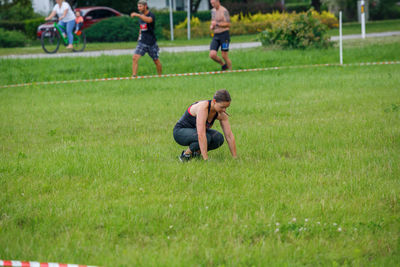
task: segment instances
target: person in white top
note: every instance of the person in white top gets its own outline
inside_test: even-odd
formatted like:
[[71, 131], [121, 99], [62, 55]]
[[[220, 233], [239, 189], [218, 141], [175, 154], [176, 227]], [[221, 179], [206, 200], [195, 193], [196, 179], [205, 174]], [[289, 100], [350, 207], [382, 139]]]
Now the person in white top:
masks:
[[73, 40], [73, 31], [75, 27], [75, 15], [71, 8], [69, 4], [63, 0], [56, 0], [56, 4], [53, 9], [53, 10], [49, 16], [44, 19], [47, 20], [51, 20], [56, 14], [58, 17], [59, 21], [59, 25], [66, 29], [66, 33], [68, 38], [68, 44], [67, 49], [71, 49], [74, 47], [72, 46]]

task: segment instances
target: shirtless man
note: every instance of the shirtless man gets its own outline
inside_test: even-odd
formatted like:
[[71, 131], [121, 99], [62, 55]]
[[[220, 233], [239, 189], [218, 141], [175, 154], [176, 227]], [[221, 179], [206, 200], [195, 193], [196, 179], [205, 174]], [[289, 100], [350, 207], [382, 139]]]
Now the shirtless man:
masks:
[[[209, 0], [213, 8], [211, 11], [211, 23], [210, 28], [214, 34], [212, 41], [210, 45], [210, 52], [209, 56], [216, 62], [221, 65], [222, 70], [232, 69], [232, 65], [231, 61], [228, 56], [230, 39], [229, 30], [231, 24], [230, 19], [229, 13], [227, 9], [221, 5], [219, 0]], [[222, 60], [217, 54], [219, 47], [221, 47]]]

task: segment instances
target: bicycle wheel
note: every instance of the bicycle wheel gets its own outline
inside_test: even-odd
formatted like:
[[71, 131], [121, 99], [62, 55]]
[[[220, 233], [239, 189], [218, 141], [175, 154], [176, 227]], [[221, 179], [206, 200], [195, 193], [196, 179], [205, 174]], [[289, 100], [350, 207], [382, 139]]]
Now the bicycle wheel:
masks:
[[80, 34], [78, 35], [74, 33], [73, 50], [75, 52], [81, 52], [85, 49], [86, 43], [86, 37], [84, 32], [80, 32]]
[[60, 43], [60, 39], [61, 39], [59, 34], [55, 28], [51, 28], [43, 32], [41, 36], [41, 42], [43, 50], [47, 53], [56, 53], [58, 50]]

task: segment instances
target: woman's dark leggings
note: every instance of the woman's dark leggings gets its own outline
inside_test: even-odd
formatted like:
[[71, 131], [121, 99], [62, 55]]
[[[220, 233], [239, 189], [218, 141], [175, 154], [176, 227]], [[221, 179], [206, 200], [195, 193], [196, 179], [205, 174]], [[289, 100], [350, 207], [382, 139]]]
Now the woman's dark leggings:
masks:
[[[183, 146], [188, 146], [192, 152], [199, 151], [200, 149], [198, 138], [197, 130], [194, 128], [174, 128], [173, 133], [174, 138], [177, 143]], [[223, 144], [224, 140], [223, 135], [219, 132], [215, 130], [211, 129], [206, 129], [207, 147], [209, 151], [215, 149], [219, 147]]]

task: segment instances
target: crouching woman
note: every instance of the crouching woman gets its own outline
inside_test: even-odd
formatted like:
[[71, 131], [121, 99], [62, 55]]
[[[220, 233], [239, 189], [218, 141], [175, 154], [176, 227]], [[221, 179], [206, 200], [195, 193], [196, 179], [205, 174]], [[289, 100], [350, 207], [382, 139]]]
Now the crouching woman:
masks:
[[183, 162], [188, 161], [193, 158], [202, 156], [204, 160], [208, 160], [208, 151], [216, 149], [222, 145], [224, 141], [224, 136], [219, 132], [211, 128], [216, 120], [219, 120], [231, 153], [235, 159], [237, 156], [235, 139], [230, 126], [226, 109], [231, 105], [231, 98], [229, 93], [227, 90], [221, 89], [216, 92], [212, 100], [205, 100], [196, 102], [190, 105], [173, 129], [173, 135], [176, 142], [183, 146], [188, 146], [188, 148], [179, 155], [179, 159]]

